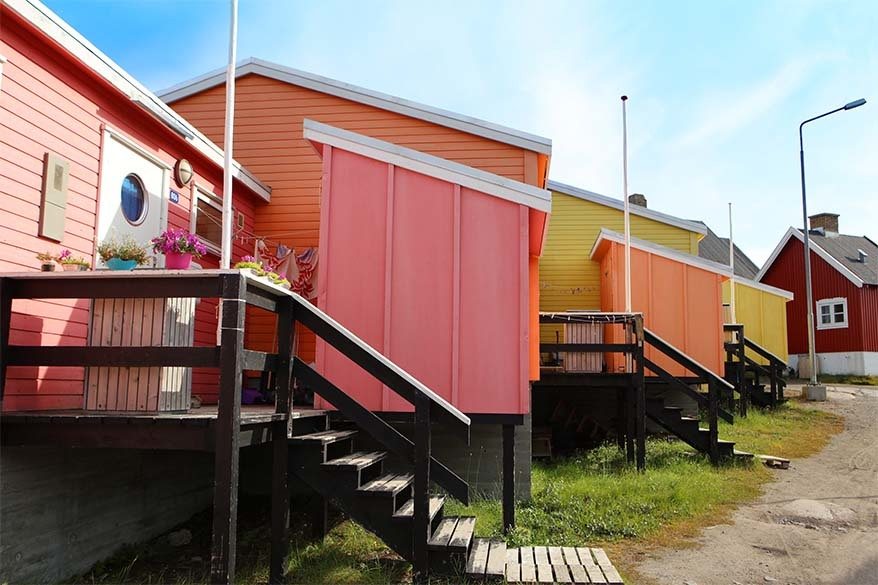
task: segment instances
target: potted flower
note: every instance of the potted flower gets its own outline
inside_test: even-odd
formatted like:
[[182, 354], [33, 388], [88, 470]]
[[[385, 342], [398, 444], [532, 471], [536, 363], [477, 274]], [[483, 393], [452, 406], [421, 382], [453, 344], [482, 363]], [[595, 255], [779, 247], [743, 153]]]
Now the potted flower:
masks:
[[264, 276], [266, 273], [263, 267], [263, 262], [257, 261], [255, 257], [247, 255], [242, 257], [241, 260], [234, 265], [234, 269], [249, 270], [254, 276]]
[[107, 266], [110, 270], [133, 270], [134, 268], [147, 262], [149, 258], [147, 250], [144, 246], [137, 243], [130, 235], [118, 240], [113, 237], [103, 241], [98, 247], [98, 253], [101, 259]]
[[207, 253], [207, 249], [198, 237], [183, 229], [175, 229], [169, 228], [151, 241], [154, 252], [165, 254], [165, 267], [169, 269], [188, 269], [193, 257], [200, 258]]
[[56, 266], [55, 256], [46, 252], [37, 254], [36, 258], [41, 262], [41, 271], [54, 271]]
[[90, 263], [83, 258], [79, 257], [74, 257], [69, 249], [63, 249], [59, 255], [57, 260], [65, 271], [84, 271], [90, 269]]

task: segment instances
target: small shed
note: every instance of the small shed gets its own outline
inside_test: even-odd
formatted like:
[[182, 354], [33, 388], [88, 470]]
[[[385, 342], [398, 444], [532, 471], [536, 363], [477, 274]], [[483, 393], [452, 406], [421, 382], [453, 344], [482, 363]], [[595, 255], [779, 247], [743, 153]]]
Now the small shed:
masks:
[[[748, 279], [736, 276], [734, 281], [735, 291], [735, 321], [744, 325], [744, 333], [746, 337], [785, 361], [788, 359], [787, 322], [786, 304], [794, 299], [793, 293], [782, 289]], [[723, 286], [723, 300], [725, 307], [727, 324], [731, 322], [731, 313], [729, 305], [731, 299], [730, 290], [733, 281], [726, 281]], [[748, 349], [747, 354], [759, 363], [766, 363], [766, 359]]]
[[[644, 326], [715, 373], [723, 375], [725, 357], [724, 348], [722, 293], [723, 282], [731, 278], [730, 267], [636, 238], [631, 238], [632, 310], [644, 314]], [[591, 251], [591, 259], [600, 263], [601, 293], [601, 310], [611, 312], [625, 311], [625, 248], [623, 235], [606, 229], [602, 229]], [[683, 377], [691, 375], [683, 367], [647, 346], [645, 356], [673, 375]], [[621, 356], [612, 354], [607, 357], [613, 369], [623, 365]], [[612, 338], [618, 328], [608, 328], [607, 335]], [[619, 340], [607, 339], [611, 344]]]
[[[303, 133], [323, 157], [318, 306], [465, 413], [522, 414], [530, 410], [529, 380], [538, 373], [538, 346], [534, 343], [538, 326], [538, 257], [541, 252], [551, 203], [549, 191], [406, 148], [306, 119]], [[407, 411], [410, 406], [326, 344], [317, 341], [316, 366], [328, 378], [369, 409], [382, 412]]]

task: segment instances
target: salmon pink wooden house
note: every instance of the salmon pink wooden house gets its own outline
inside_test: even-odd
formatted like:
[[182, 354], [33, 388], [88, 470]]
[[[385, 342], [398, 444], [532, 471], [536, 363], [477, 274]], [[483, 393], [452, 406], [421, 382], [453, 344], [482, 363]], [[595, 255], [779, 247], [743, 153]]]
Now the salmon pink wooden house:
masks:
[[[222, 150], [40, 3], [26, 0], [4, 1], [0, 18], [0, 50], [2, 77], [0, 88], [0, 200], [5, 215], [0, 227], [0, 272], [39, 269], [38, 253], [58, 254], [63, 248], [97, 266], [97, 243], [112, 235], [130, 235], [143, 244], [167, 227], [187, 228], [201, 234], [213, 250], [200, 261], [204, 268], [216, 267], [222, 190]], [[88, 301], [17, 301], [13, 307], [11, 342], [50, 345], [83, 344], [89, 335], [90, 314]], [[82, 368], [58, 367], [22, 368], [10, 368], [2, 410], [83, 408], [84, 404], [84, 376]], [[270, 201], [270, 189], [236, 163], [235, 202], [238, 230], [252, 230], [254, 209]], [[195, 343], [216, 340], [215, 304], [207, 302], [198, 304], [194, 327]], [[217, 392], [210, 378], [196, 372], [193, 391], [209, 403]], [[182, 159], [190, 164], [194, 175], [186, 184], [177, 183], [175, 168]], [[235, 257], [250, 253], [241, 238], [235, 240]]]
[[[322, 155], [323, 167], [318, 305], [466, 414], [527, 414], [530, 409], [531, 364], [535, 359], [529, 341], [537, 315], [529, 259], [540, 255], [551, 201], [549, 192], [461, 164], [306, 119], [303, 134]], [[383, 412], [408, 411], [409, 407], [324, 343], [317, 343], [317, 367], [370, 410]]]

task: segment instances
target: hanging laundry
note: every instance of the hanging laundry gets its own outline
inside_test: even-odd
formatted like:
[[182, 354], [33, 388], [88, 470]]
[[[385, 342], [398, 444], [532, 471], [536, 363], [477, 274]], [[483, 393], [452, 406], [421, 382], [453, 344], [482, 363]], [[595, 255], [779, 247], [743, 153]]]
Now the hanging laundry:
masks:
[[316, 267], [317, 269], [318, 252], [317, 248], [312, 247], [306, 249], [300, 254], [296, 255], [295, 252], [290, 255], [295, 258], [295, 262], [289, 263], [295, 266], [295, 273], [289, 271], [287, 277], [291, 283], [291, 289], [307, 299], [312, 300], [316, 298], [317, 284]]

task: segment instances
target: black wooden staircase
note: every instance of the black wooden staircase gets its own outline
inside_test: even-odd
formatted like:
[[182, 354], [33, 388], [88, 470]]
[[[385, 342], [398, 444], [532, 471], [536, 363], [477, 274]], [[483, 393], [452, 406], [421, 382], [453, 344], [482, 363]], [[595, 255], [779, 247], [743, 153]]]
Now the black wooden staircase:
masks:
[[[785, 402], [784, 393], [786, 381], [783, 375], [787, 364], [779, 357], [752, 340], [746, 337], [743, 324], [728, 324], [724, 326], [727, 337], [725, 344], [726, 353], [725, 378], [740, 391], [741, 399], [739, 405], [739, 413], [745, 417], [749, 404], [765, 408], [773, 408]], [[760, 363], [756, 358], [761, 358], [765, 363]]]
[[[734, 400], [735, 387], [725, 380], [648, 329], [644, 328], [644, 342], [648, 345], [687, 369], [693, 376], [684, 380], [673, 375], [650, 359], [645, 358], [645, 367], [656, 375], [655, 380], [681, 392], [695, 401], [699, 408], [706, 416], [707, 428], [701, 428], [699, 419], [683, 416], [681, 408], [666, 406], [662, 398], [646, 399], [646, 414], [650, 419], [700, 452], [707, 454], [715, 465], [723, 459], [735, 455], [750, 455], [735, 451], [733, 442], [720, 440], [718, 434], [718, 422], [720, 418], [730, 423], [734, 422], [734, 415], [720, 405], [725, 401]], [[693, 384], [703, 385], [707, 387], [707, 393], [694, 389]]]

